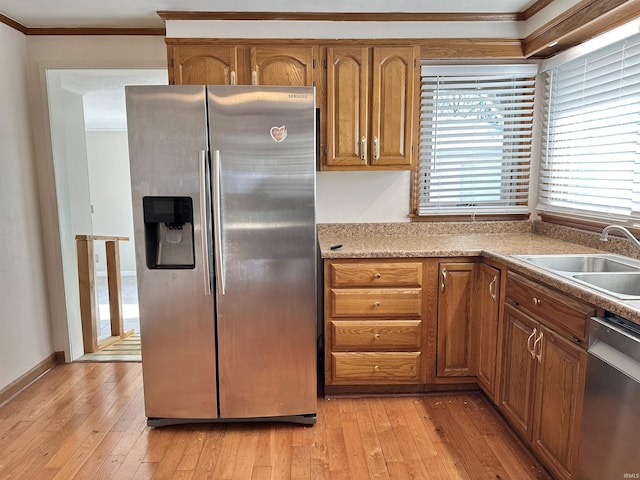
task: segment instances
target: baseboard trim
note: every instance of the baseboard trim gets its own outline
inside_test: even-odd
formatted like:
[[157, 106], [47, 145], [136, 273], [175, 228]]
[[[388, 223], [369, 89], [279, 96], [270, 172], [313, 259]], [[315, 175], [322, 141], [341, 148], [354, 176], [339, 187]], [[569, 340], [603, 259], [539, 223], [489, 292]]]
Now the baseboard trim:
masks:
[[[57, 359], [60, 352], [55, 352], [17, 379], [5, 387], [0, 390], [0, 407], [27, 387], [35, 380], [59, 363]], [[64, 362], [64, 354], [62, 357]]]

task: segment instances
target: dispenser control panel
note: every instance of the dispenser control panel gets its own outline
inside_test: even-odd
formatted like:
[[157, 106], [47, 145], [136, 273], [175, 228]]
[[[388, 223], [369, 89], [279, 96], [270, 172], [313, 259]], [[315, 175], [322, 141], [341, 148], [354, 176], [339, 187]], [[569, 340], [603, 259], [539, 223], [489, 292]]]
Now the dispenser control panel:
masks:
[[182, 269], [195, 268], [195, 249], [193, 233], [193, 206], [191, 197], [143, 196], [143, 212], [145, 227], [145, 246], [147, 267], [151, 269]]

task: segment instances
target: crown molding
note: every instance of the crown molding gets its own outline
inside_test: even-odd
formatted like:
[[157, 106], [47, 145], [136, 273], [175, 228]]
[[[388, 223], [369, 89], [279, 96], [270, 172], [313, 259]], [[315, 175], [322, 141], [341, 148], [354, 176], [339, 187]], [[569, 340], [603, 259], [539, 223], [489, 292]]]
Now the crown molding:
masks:
[[210, 20], [265, 21], [333, 21], [368, 22], [372, 21], [379, 22], [461, 22], [514, 21], [524, 20], [521, 13], [468, 13], [464, 12], [454, 13], [437, 13], [417, 12], [413, 13], [399, 12], [347, 12], [343, 13], [337, 12], [208, 12], [186, 11], [158, 11], [157, 13], [164, 21], [171, 20]]
[[8, 26], [13, 28], [18, 31], [24, 34], [28, 33], [27, 32], [27, 28], [23, 25], [16, 21], [0, 13], [0, 23], [2, 23]]

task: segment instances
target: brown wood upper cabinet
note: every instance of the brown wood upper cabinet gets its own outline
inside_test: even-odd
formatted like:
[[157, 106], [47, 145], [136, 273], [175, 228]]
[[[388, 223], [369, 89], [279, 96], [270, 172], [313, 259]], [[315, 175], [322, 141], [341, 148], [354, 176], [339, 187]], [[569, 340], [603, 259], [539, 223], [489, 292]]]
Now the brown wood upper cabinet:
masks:
[[238, 58], [238, 48], [233, 46], [197, 45], [180, 45], [168, 47], [169, 79], [169, 84], [186, 85], [232, 85], [237, 84]]
[[169, 83], [174, 84], [222, 85], [249, 85], [313, 86], [314, 82], [315, 55], [318, 47], [310, 46], [258, 46], [242, 47], [219, 45], [176, 45], [168, 47], [169, 65]]
[[414, 130], [417, 124], [414, 120], [419, 51], [415, 46], [364, 47], [352, 46], [327, 47], [327, 153], [324, 167], [329, 170], [380, 169], [409, 169], [413, 162], [413, 150]]
[[310, 86], [314, 85], [314, 76], [313, 71], [315, 64], [313, 46], [259, 46], [250, 48], [251, 70], [251, 85], [258, 85]]

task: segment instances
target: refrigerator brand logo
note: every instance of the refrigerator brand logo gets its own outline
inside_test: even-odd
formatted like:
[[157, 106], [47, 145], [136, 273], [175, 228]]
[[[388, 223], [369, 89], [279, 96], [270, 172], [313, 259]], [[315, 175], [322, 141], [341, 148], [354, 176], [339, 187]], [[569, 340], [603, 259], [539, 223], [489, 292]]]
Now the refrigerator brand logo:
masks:
[[278, 127], [275, 126], [271, 128], [270, 133], [271, 136], [275, 142], [281, 142], [285, 140], [287, 136], [287, 131], [285, 125]]

